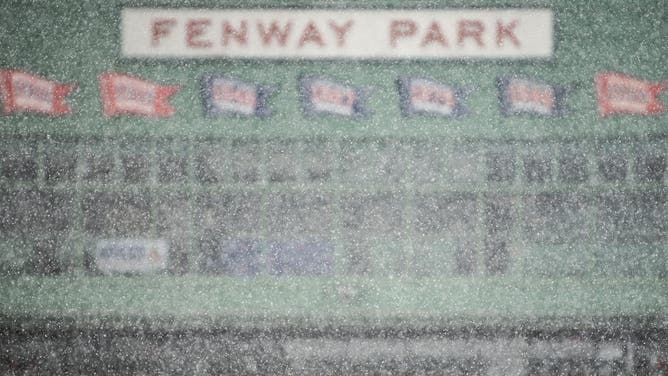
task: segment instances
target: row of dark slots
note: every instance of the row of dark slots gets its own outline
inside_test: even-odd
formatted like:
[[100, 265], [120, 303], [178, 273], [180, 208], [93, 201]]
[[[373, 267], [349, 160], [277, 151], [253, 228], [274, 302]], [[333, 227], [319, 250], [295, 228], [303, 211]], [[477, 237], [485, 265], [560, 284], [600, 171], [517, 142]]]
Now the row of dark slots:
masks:
[[[17, 238], [32, 239], [35, 270], [55, 272], [61, 267], [55, 254], [62, 241], [73, 233], [84, 233], [88, 239], [161, 237], [170, 242], [170, 262], [175, 271], [191, 270], [193, 262], [204, 272], [246, 275], [255, 273], [325, 275], [334, 273], [334, 248], [343, 249], [345, 269], [352, 274], [373, 273], [377, 259], [369, 250], [378, 244], [399, 250], [410, 242], [414, 249], [431, 252], [447, 246], [453, 254], [453, 272], [462, 275], [474, 274], [481, 268], [490, 274], [506, 273], [513, 261], [513, 246], [519, 241], [536, 246], [580, 246], [584, 244], [628, 245], [648, 248], [665, 247], [668, 228], [668, 194], [665, 189], [666, 151], [655, 146], [629, 152], [572, 149], [553, 154], [475, 144], [462, 147], [464, 158], [453, 152], [447, 157], [459, 161], [447, 165], [438, 154], [439, 147], [415, 148], [426, 143], [412, 143], [411, 153], [388, 152], [388, 143], [373, 141], [374, 148], [385, 153], [358, 152], [354, 143], [339, 141], [332, 152], [331, 141], [319, 140], [320, 144], [300, 143], [299, 152], [289, 152], [295, 143], [273, 142], [272, 159], [262, 155], [260, 142], [235, 142], [224, 142], [223, 157], [215, 155], [217, 144], [210, 142], [201, 147], [153, 149], [148, 153], [138, 153], [129, 145], [106, 149], [100, 144], [77, 149], [77, 143], [36, 144], [22, 153], [0, 150], [0, 236], [4, 239]], [[439, 182], [432, 177], [453, 167], [462, 170], [456, 173], [477, 183], [500, 183], [499, 190], [476, 192], [445, 185], [435, 192], [406, 191], [400, 183], [408, 171], [419, 171], [412, 178], [416, 184]], [[524, 176], [523, 184], [546, 183], [555, 180], [568, 184], [589, 182], [594, 166], [598, 182], [626, 182], [632, 174], [637, 183], [655, 183], [649, 186], [603, 185], [594, 190], [528, 190], [523, 193], [507, 191], [502, 183], [514, 182], [519, 171]], [[305, 190], [259, 190], [242, 183], [299, 181], [299, 179], [326, 184], [310, 186]], [[177, 184], [156, 189], [145, 182], [172, 183], [224, 184], [219, 189], [188, 189]], [[81, 181], [121, 183], [113, 186], [76, 185]], [[415, 264], [414, 260], [399, 260], [398, 267]], [[187, 249], [196, 247], [197, 261]], [[385, 185], [364, 186], [367, 180]], [[81, 157], [76, 150], [92, 150]], [[473, 170], [478, 176], [466, 175]]]
[[[169, 240], [174, 266], [184, 271], [193, 261], [186, 249], [195, 246], [201, 256], [198, 262], [201, 271], [237, 275], [255, 274], [264, 269], [272, 274], [328, 275], [334, 272], [333, 248], [336, 236], [344, 249], [346, 270], [360, 274], [373, 273], [376, 261], [371, 250], [379, 244], [399, 252], [410, 240], [414, 248], [433, 253], [442, 247], [453, 247], [454, 273], [468, 275], [481, 268], [492, 274], [506, 273], [512, 261], [512, 247], [518, 236], [537, 246], [579, 246], [596, 243], [655, 248], [665, 246], [668, 227], [668, 196], [665, 191], [608, 192], [591, 195], [568, 192], [546, 192], [516, 197], [454, 192], [419, 194], [413, 200], [391, 193], [355, 193], [338, 199], [321, 193], [273, 193], [265, 196], [253, 191], [201, 193], [193, 197], [183, 194], [151, 195], [147, 189], [141, 192], [87, 192], [79, 203], [67, 192], [52, 190], [27, 190], [19, 189], [0, 192], [0, 232], [5, 237], [12, 234], [32, 239], [48, 234], [56, 244], [74, 227], [85, 232], [90, 239], [160, 237]], [[482, 250], [477, 250], [477, 238], [482, 240]], [[81, 210], [81, 220], [77, 221], [76, 210]], [[414, 260], [404, 260], [402, 265], [411, 265]], [[445, 243], [438, 243], [443, 238], [450, 239]]]
[[[540, 152], [541, 147], [499, 146], [477, 143], [468, 148], [424, 142], [406, 144], [363, 140], [350, 142], [321, 140], [316, 143], [306, 144], [294, 141], [264, 143], [257, 141], [193, 144], [170, 144], [162, 148], [158, 145], [140, 147], [133, 145], [121, 147], [116, 151], [102, 143], [87, 146], [88, 151], [77, 154], [76, 143], [62, 143], [48, 144], [48, 152], [38, 153], [36, 144], [25, 147], [16, 152], [5, 150], [0, 154], [0, 177], [10, 182], [28, 182], [43, 179], [48, 184], [70, 183], [79, 180], [94, 182], [110, 182], [116, 180], [128, 184], [143, 184], [152, 179], [161, 184], [192, 182], [199, 184], [254, 183], [265, 181], [271, 183], [296, 182], [328, 182], [338, 178], [351, 183], [398, 183], [405, 181], [420, 183], [447, 181], [463, 171], [476, 171], [474, 175], [466, 175], [463, 182], [474, 183], [495, 183], [514, 182], [519, 175], [524, 184], [540, 184], [554, 181], [566, 184], [577, 184], [587, 182], [595, 175], [598, 182], [616, 183], [628, 181], [631, 175], [637, 183], [661, 183], [665, 181], [666, 157], [664, 149], [638, 147], [634, 151], [621, 152], [618, 147], [598, 147], [597, 151], [574, 147], [563, 147], [557, 152]], [[545, 144], [547, 151], [560, 144]], [[483, 161], [484, 165], [478, 168], [478, 161]], [[476, 153], [484, 156], [480, 160]]]
[[544, 192], [519, 196], [448, 192], [420, 193], [412, 197], [399, 194], [358, 191], [339, 195], [321, 192], [295, 193], [263, 193], [252, 191], [203, 192], [190, 195], [183, 193], [152, 193], [146, 189], [138, 191], [85, 192], [79, 202], [71, 191], [50, 189], [14, 189], [0, 188], [0, 232], [38, 230], [65, 231], [77, 225], [77, 214], [81, 212], [83, 229], [94, 235], [117, 234], [169, 233], [182, 230], [191, 224], [200, 229], [211, 228], [222, 234], [257, 233], [328, 234], [339, 228], [349, 233], [407, 236], [441, 234], [445, 231], [462, 230], [471, 231], [477, 227], [479, 217], [490, 235], [509, 231], [516, 225], [526, 229], [527, 235], [536, 239], [553, 235], [563, 239], [583, 240], [600, 232], [607, 235], [623, 232], [663, 233], [666, 227], [667, 195], [664, 190], [603, 192], [592, 194], [572, 192]]

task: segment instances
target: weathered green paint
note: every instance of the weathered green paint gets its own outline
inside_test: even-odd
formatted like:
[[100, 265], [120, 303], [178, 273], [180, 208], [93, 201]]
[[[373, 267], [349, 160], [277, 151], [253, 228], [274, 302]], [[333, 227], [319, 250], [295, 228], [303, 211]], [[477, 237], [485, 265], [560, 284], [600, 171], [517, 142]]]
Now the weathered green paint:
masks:
[[[580, 2], [562, 1], [462, 1], [434, 2], [366, 1], [364, 8], [548, 7], [555, 11], [555, 54], [550, 61], [266, 61], [214, 59], [162, 61], [122, 59], [119, 53], [119, 13], [122, 6], [223, 8], [239, 6], [237, 2], [192, 1], [38, 2], [28, 5], [20, 1], [5, 2], [0, 10], [0, 66], [22, 69], [63, 82], [78, 82], [80, 87], [67, 98], [75, 113], [56, 118], [24, 113], [0, 117], [0, 136], [9, 141], [14, 137], [66, 136], [99, 137], [112, 140], [146, 136], [153, 177], [164, 145], [153, 140], [169, 135], [188, 142], [175, 145], [176, 153], [192, 156], [199, 147], [186, 144], [200, 136], [226, 139], [252, 135], [261, 139], [320, 136], [335, 140], [363, 137], [391, 137], [442, 140], [445, 147], [477, 142], [526, 145], [526, 139], [541, 145], [577, 140], [594, 156], [599, 139], [622, 139], [621, 152], [630, 160], [649, 145], [665, 155], [668, 113], [651, 116], [616, 115], [601, 119], [597, 112], [592, 78], [597, 71], [613, 70], [652, 80], [668, 79], [667, 10], [662, 0], [630, 4], [626, 1]], [[438, 273], [438, 265], [452, 265], [452, 239], [439, 237], [394, 241], [379, 234], [369, 245], [378, 267], [369, 277], [295, 278], [245, 278], [178, 276], [98, 278], [82, 275], [84, 251], [94, 239], [82, 230], [81, 198], [95, 191], [134, 192], [144, 190], [169, 202], [172, 192], [184, 193], [192, 205], [198, 193], [249, 190], [259, 194], [266, 209], [268, 193], [303, 190], [302, 181], [278, 187], [227, 182], [210, 188], [197, 184], [192, 178], [180, 185], [125, 185], [116, 171], [109, 185], [78, 178], [54, 189], [66, 191], [74, 188], [76, 225], [66, 238], [69, 244], [58, 256], [69, 268], [66, 277], [11, 277], [16, 270], [23, 274], [31, 254], [31, 240], [15, 234], [2, 234], [2, 269], [11, 271], [0, 279], [0, 313], [10, 315], [97, 317], [141, 317], [176, 316], [185, 322], [212, 316], [255, 325], [251, 317], [297, 318], [310, 317], [334, 324], [361, 323], [404, 317], [417, 326], [433, 317], [510, 317], [521, 321], [535, 318], [654, 314], [665, 318], [668, 312], [665, 225], [662, 241], [651, 245], [611, 246], [590, 238], [588, 243], [539, 247], [529, 242], [515, 229], [513, 233], [515, 259], [508, 277], [491, 277], [478, 270], [471, 278], [421, 277], [414, 271], [394, 274], [402, 249], [410, 249], [410, 258], [422, 247], [433, 257], [411, 267]], [[487, 195], [507, 195], [518, 210], [522, 210], [522, 196], [540, 192], [574, 192], [590, 198], [609, 192], [666, 192], [665, 182], [613, 184], [595, 181], [575, 187], [555, 182], [542, 186], [528, 186], [519, 179], [499, 187], [485, 182], [453, 183], [443, 178], [421, 187], [408, 178], [401, 187], [366, 181], [356, 185], [337, 174], [329, 184], [306, 187], [312, 191], [330, 193], [337, 208], [343, 195], [354, 190], [391, 190], [411, 196], [423, 192], [469, 192], [480, 196], [476, 204], [478, 229], [471, 237], [478, 248], [484, 243], [482, 211]], [[104, 118], [99, 98], [96, 75], [107, 70], [127, 72], [152, 80], [184, 85], [172, 99], [177, 115], [167, 119], [151, 119], [135, 116]], [[224, 73], [279, 88], [269, 102], [274, 114], [267, 119], [205, 118], [199, 94], [199, 77], [205, 73]], [[473, 113], [463, 119], [403, 118], [399, 112], [395, 79], [400, 75], [420, 75], [475, 89], [466, 103]], [[297, 93], [297, 76], [301, 73], [320, 74], [373, 88], [369, 104], [374, 113], [367, 118], [305, 117], [300, 111]], [[520, 116], [506, 118], [500, 114], [494, 78], [506, 74], [520, 74], [570, 86], [568, 115], [557, 119]], [[312, 2], [250, 1], [243, 7], [361, 7], [359, 2], [332, 1]], [[45, 187], [44, 181], [19, 183], [0, 178], [1, 185], [9, 191]], [[189, 227], [192, 257], [188, 269], [196, 272], [196, 228]], [[341, 226], [340, 212], [335, 214], [337, 253], [346, 236]], [[123, 142], [102, 142], [104, 149], [117, 156]], [[595, 228], [598, 216], [591, 207], [584, 225]], [[82, 156], [94, 146], [76, 144], [73, 152]], [[35, 154], [47, 153], [51, 144], [41, 141]], [[477, 172], [484, 175], [482, 156], [478, 156]], [[3, 153], [19, 146], [5, 142]], [[265, 227], [259, 230], [259, 238], [269, 236]], [[149, 234], [157, 234], [156, 225], [151, 223]], [[628, 274], [645, 277], [617, 278]], [[559, 325], [571, 325], [566, 318]], [[668, 104], [665, 92], [660, 99]]]
[[[268, 278], [246, 279], [219, 277], [175, 277], [158, 276], [135, 278], [93, 278], [89, 277], [27, 278], [0, 281], [3, 305], [2, 314], [17, 316], [52, 317], [72, 317], [80, 319], [79, 325], [92, 325], [102, 317], [107, 324], [125, 325], [119, 319], [150, 317], [170, 319], [161, 325], [183, 327], [198, 326], [217, 321], [237, 327], [259, 324], [280, 327], [291, 326], [297, 323], [319, 326], [331, 325], [342, 326], [352, 325], [385, 328], [395, 325], [410, 327], [417, 324], [438, 326], [446, 323], [499, 324], [510, 326], [542, 319], [556, 326], [573, 327], [595, 317], [664, 317], [668, 306], [668, 282], [664, 279], [618, 278], [562, 278], [558, 279], [488, 278], [472, 280], [468, 278], [374, 278], [349, 278], [324, 280], [319, 278]], [[652, 325], [667, 325], [659, 320]]]
[[[26, 6], [20, 1], [5, 3], [1, 11], [0, 66], [20, 68], [62, 81], [76, 81], [81, 85], [69, 98], [75, 114], [54, 119], [38, 115], [21, 114], [3, 118], [3, 132], [30, 134], [35, 133], [93, 135], [257, 135], [261, 136], [346, 135], [442, 135], [454, 139], [465, 136], [532, 138], [550, 136], [588, 136], [640, 134], [666, 130], [668, 114], [644, 117], [620, 115], [602, 119], [597, 115], [592, 76], [598, 71], [614, 70], [649, 79], [667, 79], [666, 10], [660, 1], [627, 4], [624, 0], [592, 3], [563, 1], [554, 2], [534, 1], [517, 2], [497, 1], [414, 2], [382, 1], [364, 2], [364, 8], [548, 7], [555, 12], [555, 56], [549, 61], [280, 61], [224, 60], [220, 59], [168, 61], [129, 60], [120, 57], [119, 14], [123, 6], [140, 6], [216, 8], [239, 7], [238, 2], [176, 1], [149, 2], [124, 1], [69, 3], [43, 2]], [[177, 109], [176, 115], [168, 119], [149, 119], [133, 116], [105, 119], [99, 101], [96, 74], [108, 70], [128, 72], [153, 80], [184, 85], [171, 101]], [[199, 78], [202, 74], [219, 72], [279, 87], [270, 104], [275, 113], [268, 119], [205, 119], [199, 94]], [[299, 110], [296, 79], [299, 73], [321, 74], [373, 88], [369, 104], [374, 113], [370, 118], [355, 120], [327, 117], [311, 119], [304, 117]], [[568, 101], [571, 113], [562, 119], [543, 119], [523, 116], [504, 118], [500, 114], [494, 78], [504, 74], [519, 74], [573, 86]], [[400, 115], [395, 81], [399, 75], [418, 75], [472, 87], [474, 91], [467, 102], [474, 114], [462, 119], [404, 118]], [[358, 2], [332, 1], [292, 2], [257, 1], [244, 3], [244, 7], [362, 7]]]

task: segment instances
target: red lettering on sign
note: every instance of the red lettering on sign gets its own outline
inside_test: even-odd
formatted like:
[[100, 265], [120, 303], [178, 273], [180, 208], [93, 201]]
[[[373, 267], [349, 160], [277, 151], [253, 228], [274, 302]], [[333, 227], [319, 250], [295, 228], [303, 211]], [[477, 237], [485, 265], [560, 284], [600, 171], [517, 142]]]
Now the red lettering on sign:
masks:
[[255, 97], [254, 93], [248, 91], [229, 83], [225, 83], [213, 86], [213, 96], [215, 100], [233, 103], [247, 107], [251, 108], [255, 107]]
[[281, 30], [276, 21], [273, 21], [269, 27], [269, 30], [266, 30], [265, 25], [259, 21], [257, 25], [260, 35], [262, 39], [263, 44], [266, 46], [270, 45], [273, 38], [275, 38], [280, 46], [285, 46], [288, 37], [292, 27], [292, 22], [287, 22]]
[[496, 34], [496, 42], [498, 46], [502, 46], [506, 38], [510, 39], [514, 45], [519, 47], [520, 43], [515, 33], [515, 29], [518, 24], [518, 20], [513, 20], [510, 24], [504, 25], [500, 20], [497, 21]]
[[509, 95], [511, 102], [526, 103], [534, 103], [546, 108], [552, 109], [554, 103], [552, 92], [540, 87], [536, 87], [524, 84], [517, 83], [515, 84], [511, 84], [509, 88]]
[[116, 101], [121, 102], [138, 102], [144, 105], [148, 106], [152, 106], [154, 102], [154, 96], [155, 92], [154, 89], [142, 88], [137, 86], [129, 85], [122, 83], [114, 83], [113, 87], [114, 91], [114, 97]]
[[437, 43], [444, 47], [446, 47], [448, 44], [447, 40], [441, 30], [440, 27], [436, 21], [433, 21], [429, 27], [421, 43], [421, 46], [426, 46], [432, 43]]
[[229, 44], [230, 39], [234, 39], [241, 45], [246, 45], [247, 41], [247, 20], [242, 20], [238, 29], [236, 29], [227, 21], [223, 21], [222, 42], [223, 47]]
[[415, 22], [411, 20], [403, 19], [405, 20], [393, 20], [390, 25], [390, 31], [389, 36], [390, 40], [390, 44], [393, 48], [397, 46], [397, 41], [399, 38], [413, 36], [417, 31], [417, 27]]
[[609, 82], [608, 87], [608, 95], [611, 100], [619, 102], [646, 103], [649, 101], [649, 94], [645, 88], [645, 90], [639, 85], [631, 85], [624, 83]]
[[337, 25], [334, 21], [330, 21], [329, 24], [330, 28], [335, 32], [337, 39], [337, 46], [342, 47], [345, 43], [345, 34], [349, 31], [353, 24], [353, 20], [350, 20], [347, 22], [342, 26]]
[[458, 27], [457, 42], [460, 46], [464, 44], [465, 39], [470, 38], [474, 39], [480, 47], [485, 47], [482, 38], [482, 34], [485, 28], [483, 23], [478, 20], [463, 20], [458, 22]]
[[37, 99], [43, 102], [48, 103], [52, 102], [52, 87], [51, 85], [46, 88], [40, 85], [36, 85], [31, 82], [31, 80], [16, 80], [13, 87], [16, 97], [25, 98], [30, 98]]
[[176, 25], [177, 20], [172, 18], [170, 19], [161, 19], [153, 20], [152, 24], [151, 33], [152, 37], [151, 38], [151, 45], [156, 47], [159, 43], [159, 40], [163, 37], [167, 36], [170, 32], [172, 28]]
[[188, 21], [186, 25], [186, 42], [187, 46], [191, 47], [202, 48], [206, 48], [211, 47], [212, 44], [211, 41], [200, 39], [199, 38], [205, 34], [206, 34], [206, 30], [211, 23], [210, 19], [194, 19]]
[[449, 107], [453, 107], [455, 99], [452, 92], [447, 90], [443, 90], [438, 88], [426, 86], [418, 85], [412, 85], [411, 90], [411, 97], [417, 102], [425, 102], [432, 103]]
[[301, 36], [299, 40], [298, 46], [303, 47], [305, 43], [310, 42], [317, 43], [320, 47], [324, 47], [324, 42], [322, 38], [321, 34], [316, 25], [313, 21], [310, 21], [304, 29]]
[[356, 96], [354, 90], [341, 89], [322, 84], [314, 83], [312, 86], [312, 101], [315, 103], [321, 102], [345, 106], [349, 107], [353, 105]]

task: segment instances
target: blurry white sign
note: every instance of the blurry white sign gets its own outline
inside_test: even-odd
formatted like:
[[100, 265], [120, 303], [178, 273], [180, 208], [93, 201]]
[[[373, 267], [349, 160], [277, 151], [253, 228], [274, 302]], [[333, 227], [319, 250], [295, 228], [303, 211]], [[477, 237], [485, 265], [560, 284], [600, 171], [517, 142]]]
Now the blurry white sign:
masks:
[[226, 10], [123, 8], [121, 16], [122, 55], [133, 58], [212, 58], [217, 57], [238, 58], [315, 59], [344, 58], [349, 59], [507, 59], [550, 58], [553, 52], [553, 12], [548, 9], [523, 9], [517, 8], [497, 9], [415, 10], [362, 10], [356, 9], [316, 10], [280, 9], [275, 10], [253, 9], [230, 9]]
[[143, 273], [157, 271], [167, 268], [168, 246], [164, 240], [134, 239], [119, 239], [117, 240], [100, 240], [97, 244], [95, 256], [95, 262], [98, 269], [104, 273], [108, 274], [119, 273]]

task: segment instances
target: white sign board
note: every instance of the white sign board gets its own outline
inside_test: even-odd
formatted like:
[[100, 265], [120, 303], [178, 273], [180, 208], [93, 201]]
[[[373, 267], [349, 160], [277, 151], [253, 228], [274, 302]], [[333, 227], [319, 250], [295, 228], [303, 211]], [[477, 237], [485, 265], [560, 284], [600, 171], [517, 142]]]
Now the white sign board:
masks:
[[139, 239], [119, 239], [115, 240], [100, 240], [97, 244], [95, 255], [95, 263], [98, 269], [106, 274], [123, 273], [144, 273], [157, 271], [165, 269], [167, 265], [168, 251], [168, 244], [163, 240]]
[[122, 55], [131, 58], [236, 58], [305, 59], [507, 59], [550, 58], [553, 52], [553, 12], [548, 9], [467, 9], [445, 10], [370, 10], [348, 9], [343, 10], [255, 9], [173, 9], [123, 8], [121, 16]]

